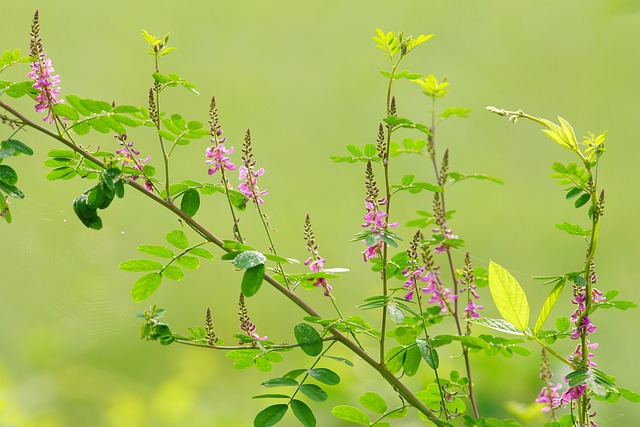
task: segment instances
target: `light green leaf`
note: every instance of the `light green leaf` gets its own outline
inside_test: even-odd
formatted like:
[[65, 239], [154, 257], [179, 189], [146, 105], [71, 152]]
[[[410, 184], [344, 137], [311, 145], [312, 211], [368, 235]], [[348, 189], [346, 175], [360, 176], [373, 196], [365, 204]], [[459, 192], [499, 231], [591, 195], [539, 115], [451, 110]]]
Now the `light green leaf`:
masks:
[[164, 267], [160, 262], [153, 260], [139, 259], [137, 260], [129, 260], [124, 262], [119, 265], [119, 268], [126, 271], [139, 272], [160, 270]]
[[171, 265], [167, 266], [166, 266], [162, 272], [163, 276], [168, 278], [169, 279], [178, 281], [182, 279], [184, 277], [184, 273], [179, 267]]
[[516, 279], [505, 269], [498, 264], [490, 261], [488, 278], [490, 291], [495, 304], [503, 318], [521, 331], [525, 331], [528, 326], [530, 311], [526, 295]]
[[536, 321], [533, 331], [534, 335], [537, 335], [551, 311], [557, 302], [566, 283], [566, 278], [562, 278], [554, 287], [545, 301], [542, 308], [540, 313]]
[[214, 259], [214, 255], [210, 252], [207, 250], [203, 248], [194, 248], [189, 251], [189, 253], [198, 256], [202, 258], [211, 260]]
[[191, 270], [195, 270], [199, 267], [200, 263], [199, 259], [195, 257], [183, 255], [179, 258], [175, 259], [177, 263], [184, 268]]
[[149, 245], [140, 245], [137, 249], [142, 252], [155, 256], [163, 258], [171, 258], [175, 255], [171, 250], [163, 246]]
[[358, 424], [369, 426], [371, 421], [368, 415], [361, 410], [355, 407], [347, 405], [338, 405], [332, 409], [332, 414], [338, 418], [347, 421]]
[[162, 282], [162, 274], [155, 272], [153, 273], [149, 273], [140, 277], [133, 286], [131, 293], [132, 297], [134, 301], [138, 302], [142, 301], [147, 298], [154, 293]]
[[561, 117], [557, 117], [560, 123], [564, 134], [567, 141], [571, 149], [577, 150], [577, 142], [575, 133], [570, 123]]
[[366, 392], [359, 398], [359, 402], [367, 409], [375, 413], [384, 414], [387, 410], [387, 404], [385, 400], [381, 396], [374, 392]]
[[183, 231], [179, 230], [173, 230], [166, 235], [166, 240], [172, 245], [180, 249], [185, 249], [188, 247], [189, 243], [186, 235]]

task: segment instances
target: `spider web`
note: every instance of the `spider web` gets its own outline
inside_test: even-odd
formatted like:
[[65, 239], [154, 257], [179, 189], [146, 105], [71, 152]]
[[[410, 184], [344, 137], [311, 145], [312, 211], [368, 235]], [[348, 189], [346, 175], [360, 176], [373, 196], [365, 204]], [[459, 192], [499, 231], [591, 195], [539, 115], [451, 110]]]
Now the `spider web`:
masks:
[[[27, 198], [23, 202], [32, 204], [29, 214], [21, 213], [20, 219], [7, 227], [19, 227], [9, 239], [2, 239], [0, 246], [2, 252], [9, 250], [20, 257], [9, 269], [17, 274], [9, 275], [8, 286], [13, 287], [18, 286], [27, 298], [25, 307], [16, 307], [27, 314], [34, 311], [34, 305], [51, 317], [53, 321], [77, 338], [81, 337], [91, 341], [102, 339], [131, 327], [134, 313], [140, 309], [130, 300], [127, 288], [132, 278], [117, 269], [120, 248], [129, 246], [124, 231], [104, 229], [99, 232], [92, 232], [79, 225], [71, 209], [66, 212]], [[33, 306], [29, 301], [37, 301]]]

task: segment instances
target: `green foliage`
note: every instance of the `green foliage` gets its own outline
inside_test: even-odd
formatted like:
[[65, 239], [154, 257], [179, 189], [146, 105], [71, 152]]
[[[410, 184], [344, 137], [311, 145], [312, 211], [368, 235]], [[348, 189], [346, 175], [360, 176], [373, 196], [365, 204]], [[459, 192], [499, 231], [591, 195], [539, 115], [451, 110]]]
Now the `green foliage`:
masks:
[[493, 300], [500, 313], [504, 320], [512, 324], [520, 331], [524, 331], [527, 329], [529, 320], [529, 305], [525, 293], [515, 278], [505, 269], [499, 265], [491, 261], [489, 264], [489, 286]]
[[558, 282], [554, 287], [545, 301], [533, 329], [533, 334], [536, 335], [541, 329], [545, 321], [549, 315], [552, 309], [558, 301], [563, 289], [566, 282], [566, 278], [561, 278]]
[[[277, 352], [273, 350], [269, 351], [259, 348], [239, 348], [226, 353], [226, 357], [236, 360], [233, 367], [237, 370], [242, 370], [250, 368], [254, 366], [261, 372], [271, 372], [273, 363], [279, 363], [283, 361], [283, 357]], [[276, 378], [263, 382], [262, 387], [294, 386], [298, 383], [287, 378]]]
[[154, 305], [142, 313], [138, 313], [135, 315], [145, 321], [142, 325], [140, 334], [141, 338], [151, 341], [159, 341], [161, 345], [169, 345], [175, 341], [175, 337], [167, 324], [160, 321], [159, 319], [165, 314], [165, 310]]
[[177, 254], [170, 248], [159, 245], [138, 245], [138, 250], [149, 255], [170, 260], [164, 264], [154, 260], [140, 259], [125, 261], [119, 265], [120, 270], [136, 272], [154, 271], [142, 276], [133, 284], [132, 295], [134, 301], [140, 302], [152, 295], [159, 287], [164, 277], [178, 281], [184, 277], [184, 272], [180, 267], [190, 270], [196, 270], [200, 265], [199, 259], [192, 255], [209, 260], [214, 259], [214, 255], [202, 247], [203, 243], [190, 246], [188, 238], [182, 230], [173, 230], [166, 234], [166, 241], [175, 248], [180, 250]]
[[0, 143], [0, 216], [8, 223], [12, 223], [12, 217], [9, 205], [8, 197], [23, 199], [26, 195], [16, 186], [18, 182], [18, 173], [11, 167], [2, 163], [6, 159], [23, 154], [30, 156], [33, 155], [33, 150], [25, 144], [17, 140], [9, 138]]
[[87, 190], [79, 197], [74, 200], [73, 205], [74, 211], [83, 224], [87, 227], [97, 230], [102, 229], [102, 221], [97, 212], [98, 209], [107, 209], [115, 197], [122, 198], [124, 195], [124, 184], [122, 179], [121, 172], [118, 168], [110, 168], [100, 173], [100, 182], [95, 186]]
[[143, 124], [147, 121], [147, 117], [143, 110], [144, 107], [137, 107], [128, 105], [118, 106], [113, 105], [109, 102], [85, 98], [81, 98], [75, 95], [67, 95], [65, 103], [58, 103], [53, 106], [54, 113], [60, 117], [68, 120], [67, 132], [72, 131], [81, 136], [89, 133], [92, 129], [100, 133], [105, 134], [112, 132], [119, 134], [127, 134], [127, 127], [134, 128]]
[[294, 326], [294, 335], [298, 344], [299, 344], [301, 349], [309, 356], [317, 356], [322, 352], [323, 346], [322, 337], [314, 328], [307, 324], [302, 323]]
[[256, 415], [254, 422], [254, 427], [268, 427], [272, 426], [276, 424], [283, 418], [286, 413], [288, 409], [288, 404], [275, 404], [266, 408]]

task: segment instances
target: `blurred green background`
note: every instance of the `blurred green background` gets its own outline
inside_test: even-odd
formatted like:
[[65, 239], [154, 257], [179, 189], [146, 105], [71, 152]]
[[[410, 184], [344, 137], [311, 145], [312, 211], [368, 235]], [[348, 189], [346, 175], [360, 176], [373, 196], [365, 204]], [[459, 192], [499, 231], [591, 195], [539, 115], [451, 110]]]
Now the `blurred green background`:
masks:
[[[506, 186], [471, 181], [452, 188], [446, 202], [458, 212], [450, 225], [466, 242], [477, 266], [485, 266], [490, 258], [510, 269], [526, 289], [535, 312], [548, 292], [529, 277], [561, 273], [580, 267], [584, 257], [584, 243], [553, 228], [562, 221], [586, 224], [586, 215], [565, 202], [559, 186], [548, 177], [552, 161], [571, 162], [570, 153], [546, 139], [535, 125], [523, 122], [515, 126], [483, 110], [489, 104], [553, 119], [560, 114], [571, 122], [579, 135], [608, 130], [608, 150], [599, 173], [608, 196], [597, 259], [600, 289], [621, 289], [621, 299], [640, 301], [636, 278], [639, 149], [637, 131], [640, 64], [640, 9], [635, 1], [580, 0], [520, 2], [494, 1], [273, 1], [269, 2], [173, 1], [2, 1], [1, 50], [19, 48], [28, 53], [29, 26], [34, 9], [39, 8], [44, 45], [62, 79], [62, 93], [139, 105], [145, 104], [153, 65], [139, 30], [158, 35], [171, 31], [171, 43], [179, 49], [164, 59], [161, 70], [178, 73], [198, 86], [200, 97], [175, 89], [164, 100], [166, 110], [206, 122], [210, 95], [217, 96], [223, 129], [238, 156], [245, 129], [251, 127], [257, 161], [266, 171], [260, 186], [270, 189], [266, 205], [280, 254], [304, 260], [303, 222], [305, 213], [311, 213], [320, 250], [329, 267], [346, 267], [352, 271], [332, 283], [345, 313], [358, 314], [354, 306], [376, 291], [376, 277], [361, 260], [361, 244], [349, 243], [363, 216], [364, 165], [333, 164], [328, 156], [346, 154], [345, 145], [373, 143], [384, 108], [386, 82], [378, 72], [389, 65], [370, 39], [376, 28], [437, 36], [414, 52], [403, 65], [411, 71], [449, 77], [452, 92], [438, 105], [471, 108], [469, 119], [448, 121], [439, 131], [439, 147], [449, 146], [452, 171], [484, 173], [504, 179]], [[260, 393], [259, 382], [310, 362], [292, 353], [270, 374], [231, 370], [232, 362], [221, 352], [141, 342], [135, 313], [148, 305], [132, 303], [129, 294], [135, 275], [117, 270], [118, 263], [135, 257], [138, 244], [162, 244], [166, 232], [180, 226], [173, 217], [132, 191], [103, 214], [105, 227], [100, 233], [84, 228], [73, 214], [70, 202], [90, 185], [83, 181], [46, 183], [42, 161], [53, 142], [31, 132], [20, 137], [36, 150], [35, 158], [14, 158], [27, 199], [13, 203], [14, 224], [1, 226], [0, 373], [0, 425], [49, 427], [246, 426], [267, 402], [249, 398]], [[203, 323], [206, 306], [212, 307], [217, 332], [230, 342], [237, 326], [236, 303], [240, 275], [223, 262], [205, 263], [179, 283], [165, 282], [152, 300], [168, 310], [166, 320], [176, 332]], [[504, 418], [533, 401], [540, 389], [536, 347], [532, 358], [496, 359], [474, 356], [481, 414]], [[595, 316], [598, 367], [619, 379], [619, 386], [639, 390], [637, 311], [601, 311]], [[267, 287], [247, 304], [260, 333], [275, 341], [292, 341], [292, 326], [303, 314]], [[328, 415], [333, 404], [354, 404], [362, 391], [375, 390], [392, 400], [394, 395], [356, 359], [354, 369], [332, 365], [344, 377], [327, 404], [315, 405], [322, 427], [347, 425]], [[175, 154], [176, 179], [207, 180], [203, 140]], [[396, 85], [400, 115], [424, 122], [429, 105], [417, 86], [401, 81]], [[640, 407], [624, 402], [614, 405], [597, 404], [599, 424], [609, 427], [633, 425], [640, 417]], [[211, 197], [197, 218], [220, 235], [230, 237], [229, 218], [219, 197]], [[415, 209], [431, 209], [430, 194], [397, 198], [396, 219], [404, 222], [415, 217]], [[419, 159], [405, 158], [394, 169], [396, 181], [406, 171], [431, 181], [430, 169]], [[139, 149], [158, 161], [159, 154], [150, 135], [137, 130], [129, 135]], [[247, 212], [241, 221], [249, 239], [266, 249], [255, 215]], [[115, 139], [92, 134], [84, 143], [114, 150]], [[425, 369], [411, 384], [417, 390], [433, 380]], [[328, 305], [317, 292], [305, 294], [328, 313]], [[569, 315], [568, 295], [551, 316]], [[482, 294], [488, 315], [494, 315], [486, 288]], [[399, 232], [407, 241], [414, 231], [401, 227]], [[281, 425], [298, 425], [290, 413]], [[32, 104], [21, 99], [21, 109], [32, 112]], [[573, 350], [569, 342], [559, 347], [566, 355]], [[447, 367], [461, 368], [458, 360], [447, 360]], [[400, 424], [419, 425], [416, 417]], [[13, 70], [10, 78], [25, 79]]]

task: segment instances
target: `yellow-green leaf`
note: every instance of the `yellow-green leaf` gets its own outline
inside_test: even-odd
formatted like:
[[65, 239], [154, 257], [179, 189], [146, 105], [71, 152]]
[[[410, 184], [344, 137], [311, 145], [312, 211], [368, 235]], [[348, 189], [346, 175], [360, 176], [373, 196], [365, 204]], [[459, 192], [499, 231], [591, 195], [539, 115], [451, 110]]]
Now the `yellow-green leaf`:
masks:
[[491, 261], [489, 262], [489, 274], [488, 278], [490, 291], [495, 304], [503, 318], [521, 331], [525, 331], [528, 325], [530, 312], [529, 306], [525, 292], [514, 277], [505, 269], [499, 265]]

